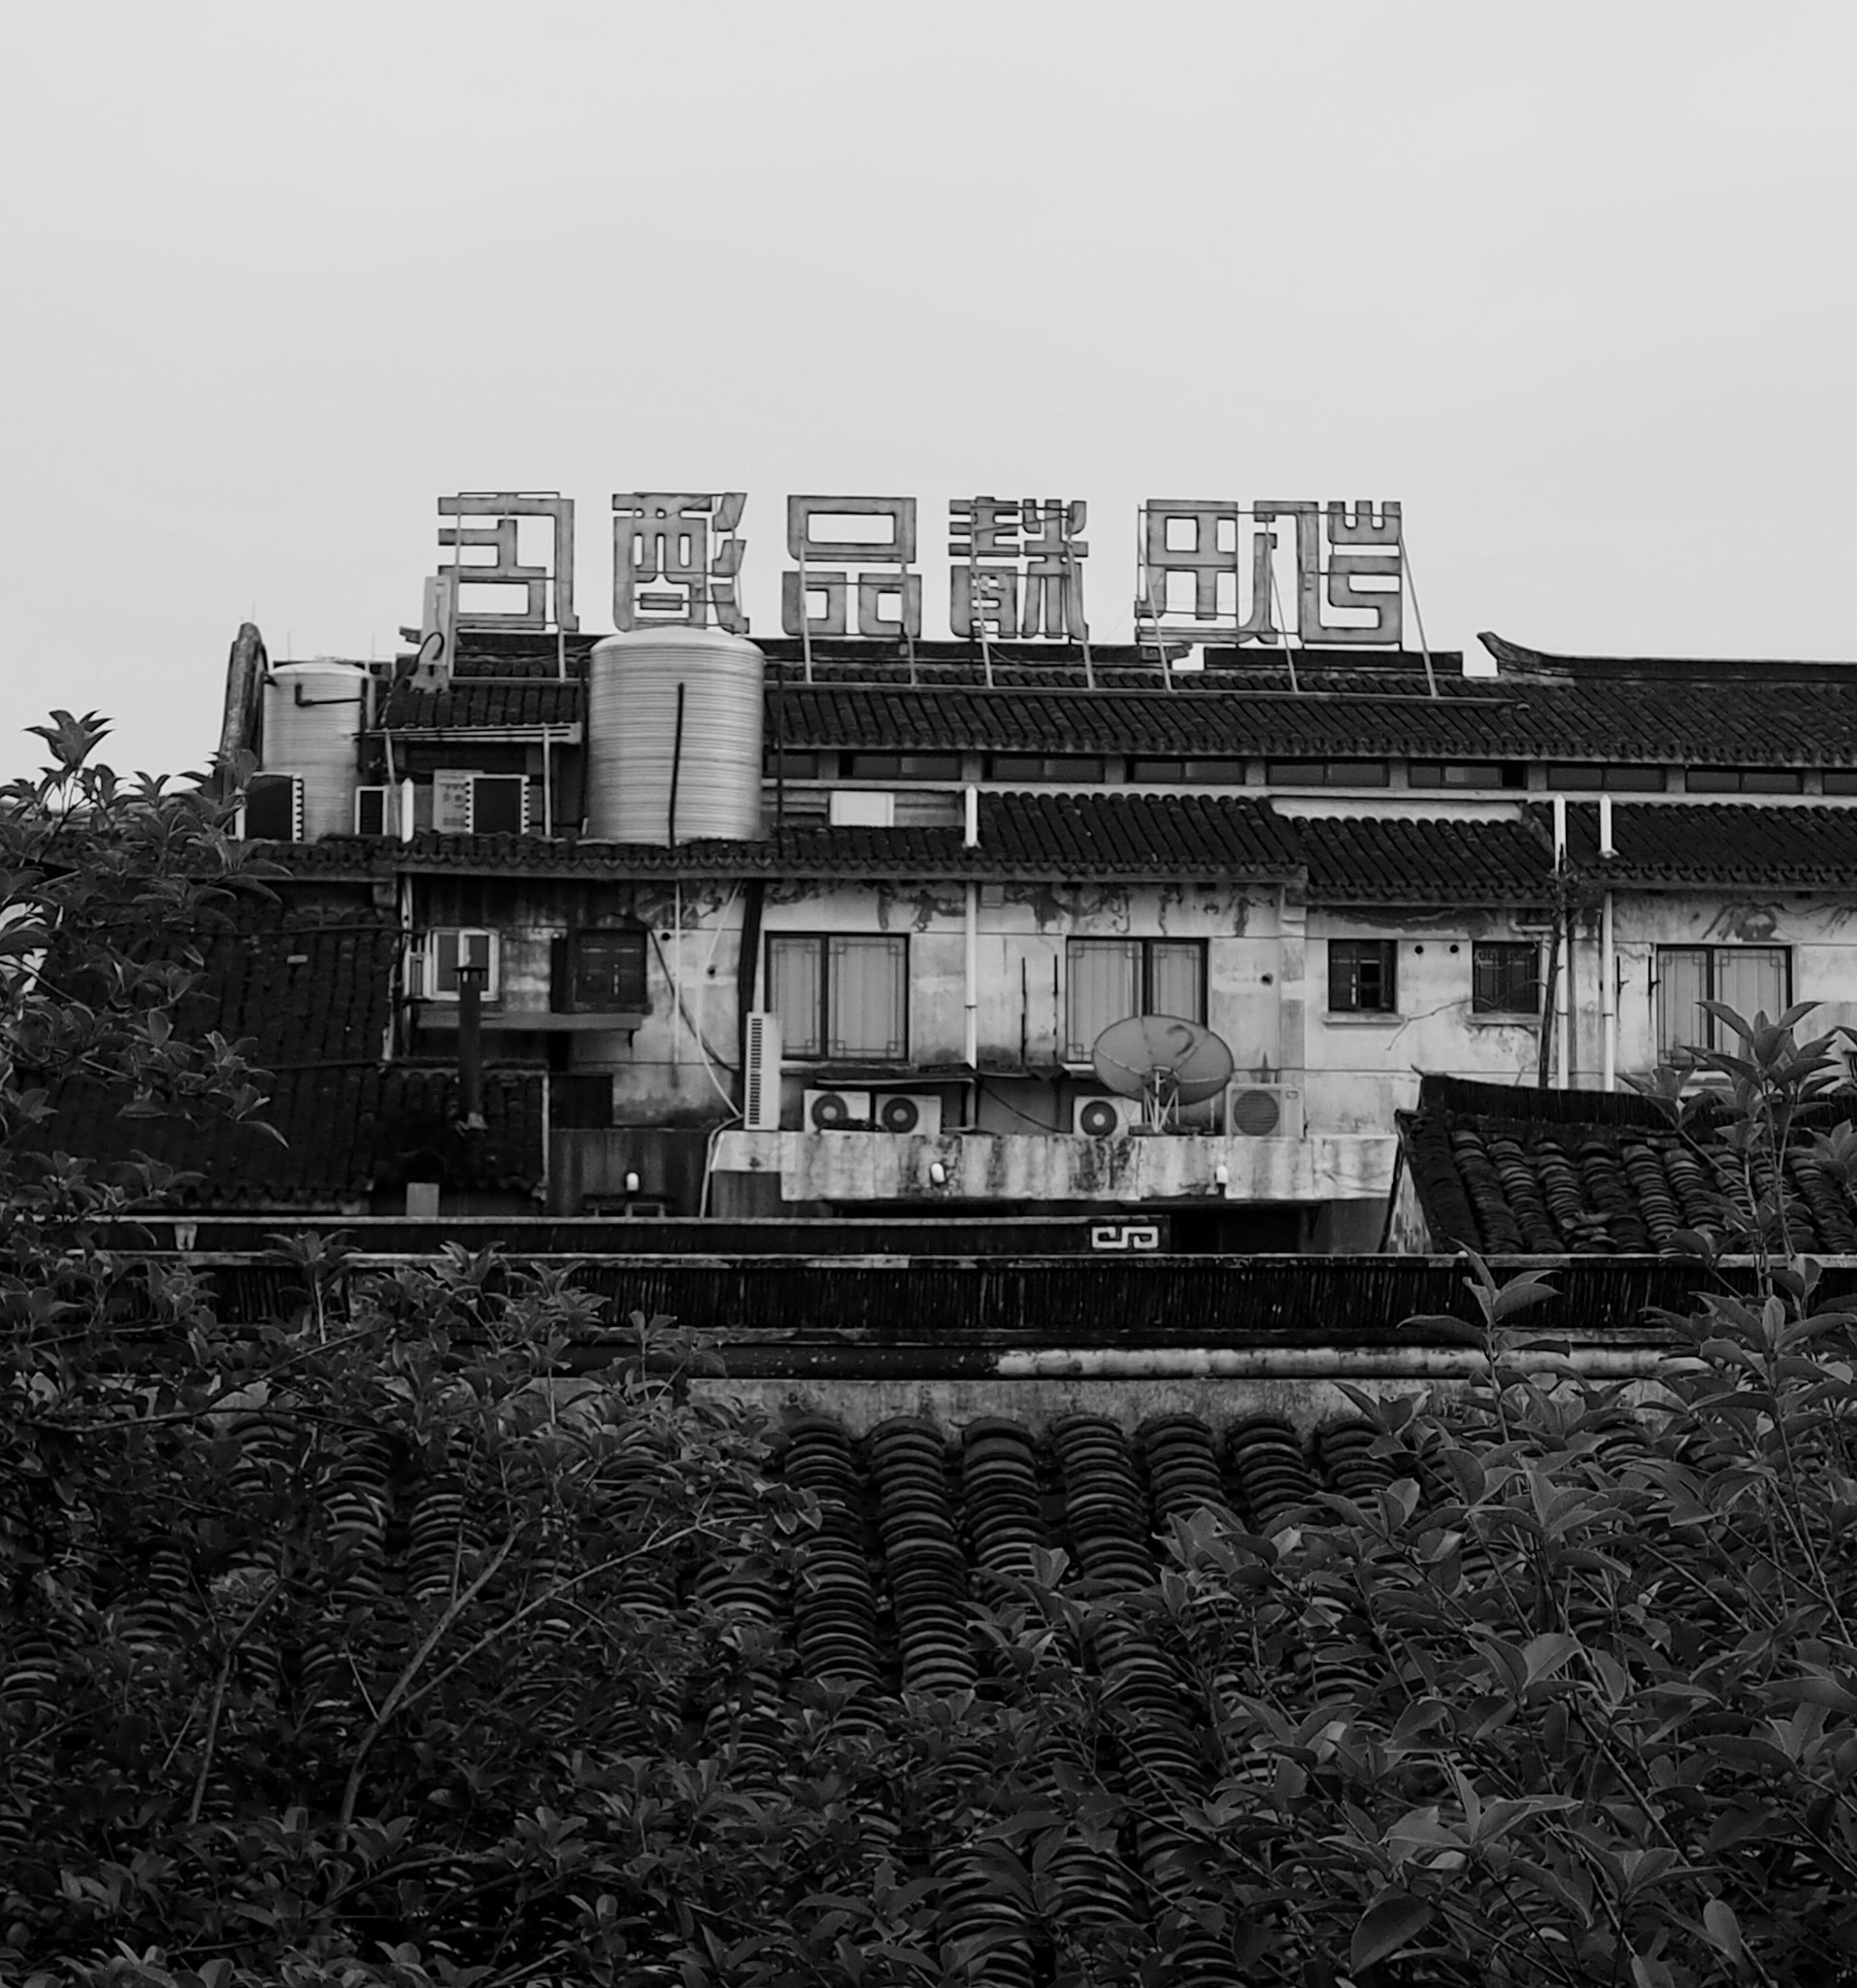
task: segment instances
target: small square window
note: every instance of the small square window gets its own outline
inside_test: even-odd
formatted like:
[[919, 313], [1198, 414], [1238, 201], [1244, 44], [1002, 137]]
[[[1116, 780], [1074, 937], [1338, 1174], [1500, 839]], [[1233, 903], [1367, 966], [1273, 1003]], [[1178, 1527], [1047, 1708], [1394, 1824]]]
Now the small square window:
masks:
[[1539, 946], [1530, 942], [1477, 942], [1473, 944], [1473, 1012], [1479, 1014], [1509, 1014], [1538, 1017], [1542, 1003]]
[[651, 1007], [647, 981], [647, 934], [641, 928], [582, 928], [568, 933], [556, 945], [553, 976], [554, 1007], [562, 1012], [647, 1014]]
[[459, 999], [461, 969], [467, 967], [481, 971], [480, 993], [484, 1000], [495, 999], [498, 989], [498, 935], [485, 930], [471, 928], [436, 929], [428, 933], [424, 960], [423, 998], [451, 1001]]
[[1329, 1011], [1339, 1013], [1361, 1012], [1397, 1012], [1395, 941], [1353, 941], [1332, 940], [1328, 943]]

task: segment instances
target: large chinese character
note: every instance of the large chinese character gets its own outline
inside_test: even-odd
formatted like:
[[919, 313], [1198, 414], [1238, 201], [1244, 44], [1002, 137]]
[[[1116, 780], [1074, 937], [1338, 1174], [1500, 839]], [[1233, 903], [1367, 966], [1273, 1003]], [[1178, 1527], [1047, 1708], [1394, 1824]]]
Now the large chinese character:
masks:
[[[921, 634], [921, 578], [911, 570], [916, 558], [916, 507], [914, 498], [802, 495], [787, 498], [787, 548], [798, 569], [782, 575], [782, 627], [789, 636], [841, 637], [848, 634], [851, 568], [856, 570], [856, 634], [863, 636], [913, 641]], [[876, 540], [842, 532], [837, 538], [817, 535], [816, 522], [854, 519], [885, 520], [888, 532]], [[822, 611], [813, 613], [811, 596], [822, 596]]]
[[[1273, 611], [1277, 534], [1256, 523], [1276, 514], [1263, 508], [1254, 514], [1234, 501], [1152, 499], [1143, 508], [1140, 551], [1141, 592], [1136, 604], [1137, 626], [1147, 623], [1159, 634], [1199, 641], [1274, 643], [1280, 635]], [[1248, 609], [1241, 593], [1248, 563]], [[1176, 598], [1190, 585], [1190, 607]]]
[[[1323, 624], [1312, 561], [1303, 565], [1301, 622], [1303, 641], [1329, 644], [1368, 644], [1399, 646], [1403, 641], [1403, 540], [1400, 503], [1387, 501], [1376, 510], [1368, 500], [1359, 500], [1353, 510], [1332, 500], [1326, 507], [1327, 537], [1330, 548], [1325, 574], [1328, 606], [1373, 613], [1372, 624]], [[1362, 580], [1393, 580], [1392, 588], [1358, 586]]]
[[738, 590], [745, 544], [736, 534], [746, 503], [745, 493], [682, 493], [640, 492], [613, 495], [613, 617], [618, 630], [671, 623], [706, 626], [712, 622], [738, 635], [749, 632]]
[[[438, 499], [441, 516], [496, 518], [491, 526], [440, 526], [438, 544], [458, 553], [455, 563], [439, 567], [440, 588], [448, 590], [455, 609], [455, 624], [462, 627], [579, 630], [573, 605], [574, 501], [554, 493], [472, 492]], [[526, 516], [552, 520], [552, 561], [523, 565], [517, 553], [518, 521]], [[522, 589], [523, 605], [512, 611], [464, 606], [457, 595], [465, 587], [516, 587]], [[492, 551], [490, 563], [465, 563], [465, 549]], [[550, 620], [548, 593], [552, 583], [553, 613]]]
[[1088, 517], [1085, 502], [980, 497], [950, 502], [949, 550], [950, 624], [957, 639], [974, 639], [981, 630], [1003, 639], [1046, 637], [1080, 640], [1086, 636], [1080, 563], [1089, 549], [1079, 535]]

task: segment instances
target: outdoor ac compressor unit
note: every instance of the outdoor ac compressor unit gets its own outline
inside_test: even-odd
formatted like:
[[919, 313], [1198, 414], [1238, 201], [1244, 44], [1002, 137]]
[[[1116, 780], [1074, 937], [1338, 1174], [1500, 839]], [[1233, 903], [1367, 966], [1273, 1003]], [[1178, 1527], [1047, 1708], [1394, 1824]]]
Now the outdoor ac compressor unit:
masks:
[[943, 1100], [936, 1094], [892, 1092], [876, 1094], [874, 1119], [877, 1129], [890, 1133], [939, 1136], [942, 1129]]
[[804, 1128], [810, 1132], [869, 1129], [872, 1110], [872, 1096], [867, 1090], [809, 1090], [804, 1093]]
[[1140, 1100], [1111, 1095], [1100, 1095], [1078, 1098], [1073, 1101], [1072, 1127], [1073, 1133], [1098, 1139], [1123, 1136], [1142, 1123], [1142, 1105]]

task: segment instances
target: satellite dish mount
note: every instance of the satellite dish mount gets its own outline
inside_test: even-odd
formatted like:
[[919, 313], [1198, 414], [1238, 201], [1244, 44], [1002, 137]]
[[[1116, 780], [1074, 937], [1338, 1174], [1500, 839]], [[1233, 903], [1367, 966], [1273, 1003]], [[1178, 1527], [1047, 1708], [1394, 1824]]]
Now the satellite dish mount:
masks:
[[1092, 1046], [1092, 1062], [1098, 1078], [1115, 1094], [1142, 1101], [1144, 1129], [1163, 1133], [1177, 1123], [1179, 1109], [1219, 1096], [1231, 1081], [1236, 1066], [1230, 1046], [1205, 1025], [1178, 1016], [1145, 1014], [1126, 1017], [1105, 1028]]

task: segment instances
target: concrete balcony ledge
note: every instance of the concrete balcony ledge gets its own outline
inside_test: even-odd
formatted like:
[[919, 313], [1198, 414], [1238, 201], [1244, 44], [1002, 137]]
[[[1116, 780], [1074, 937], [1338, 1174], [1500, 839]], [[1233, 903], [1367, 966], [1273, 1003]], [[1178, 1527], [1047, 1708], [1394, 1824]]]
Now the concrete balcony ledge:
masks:
[[[1390, 1135], [1316, 1135], [1300, 1138], [1144, 1135], [1102, 1139], [1061, 1134], [895, 1134], [876, 1131], [763, 1132], [730, 1130], [716, 1139], [714, 1172], [778, 1175], [782, 1201], [921, 1201], [1141, 1203], [1197, 1199], [1269, 1203], [1316, 1203], [1382, 1199], [1390, 1190], [1397, 1139]], [[946, 1177], [939, 1182], [932, 1172], [938, 1164]]]

